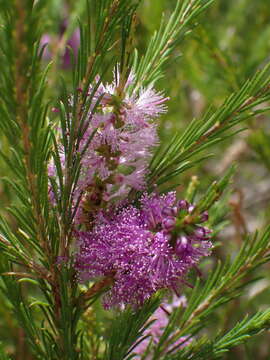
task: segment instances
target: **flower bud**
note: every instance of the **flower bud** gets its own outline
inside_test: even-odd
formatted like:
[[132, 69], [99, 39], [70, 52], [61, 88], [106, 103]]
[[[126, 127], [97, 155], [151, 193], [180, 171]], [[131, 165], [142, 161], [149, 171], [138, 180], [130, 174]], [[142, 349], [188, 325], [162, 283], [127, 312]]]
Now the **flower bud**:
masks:
[[188, 213], [192, 213], [195, 208], [195, 206], [191, 204], [188, 206]]
[[196, 238], [197, 236], [198, 240], [208, 240], [209, 238], [208, 236], [210, 235], [212, 231], [209, 229], [205, 227], [204, 227], [199, 226], [195, 229], [194, 234]]
[[194, 233], [196, 237], [200, 238], [204, 238], [206, 234], [206, 232], [204, 228], [205, 227], [201, 227], [199, 226], [195, 229]]
[[162, 225], [163, 229], [168, 230], [166, 231], [170, 231], [173, 230], [176, 221], [174, 217], [169, 217], [165, 218], [162, 222]]
[[165, 216], [176, 216], [177, 212], [177, 207], [164, 207], [162, 210], [162, 215]]
[[185, 200], [179, 200], [177, 205], [179, 210], [187, 210], [189, 206], [189, 203]]
[[114, 176], [114, 180], [116, 184], [121, 184], [123, 183], [125, 178], [124, 175], [123, 175], [119, 173], [120, 174], [117, 174]]
[[205, 211], [200, 215], [200, 222], [204, 222], [208, 221], [209, 215], [208, 217], [208, 213], [209, 212]]
[[180, 255], [181, 256], [185, 253], [187, 253], [190, 247], [189, 241], [187, 237], [186, 236], [182, 236], [178, 238], [176, 243], [175, 250], [176, 254]]

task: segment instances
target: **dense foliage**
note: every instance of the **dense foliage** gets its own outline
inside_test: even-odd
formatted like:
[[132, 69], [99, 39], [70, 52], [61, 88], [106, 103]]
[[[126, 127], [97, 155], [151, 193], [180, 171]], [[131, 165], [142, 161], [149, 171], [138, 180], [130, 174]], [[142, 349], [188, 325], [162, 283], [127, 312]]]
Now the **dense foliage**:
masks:
[[270, 284], [269, 271], [270, 229], [268, 200], [270, 160], [269, 128], [270, 70], [269, 56], [270, 10], [268, 0], [171, 0], [166, 2], [141, 0], [76, 0], [0, 0], [0, 156], [1, 179], [0, 260], [0, 360], [21, 359], [169, 360], [192, 359], [267, 359], [270, 353], [267, 336], [270, 325], [269, 294]]

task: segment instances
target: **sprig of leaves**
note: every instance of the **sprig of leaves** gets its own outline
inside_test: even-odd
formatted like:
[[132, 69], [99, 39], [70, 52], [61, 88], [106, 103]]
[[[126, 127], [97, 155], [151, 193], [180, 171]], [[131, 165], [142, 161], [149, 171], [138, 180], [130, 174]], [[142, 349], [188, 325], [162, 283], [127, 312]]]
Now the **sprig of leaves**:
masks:
[[[252, 273], [256, 268], [269, 261], [270, 243], [270, 228], [267, 228], [260, 238], [257, 232], [253, 237], [248, 237], [242, 246], [236, 257], [235, 257], [231, 263], [229, 258], [225, 264], [219, 263], [212, 272], [208, 276], [206, 281], [203, 285], [203, 281], [198, 279], [196, 285], [192, 291], [189, 299], [188, 306], [182, 314], [177, 324], [178, 330], [174, 336], [164, 343], [167, 346], [175, 341], [180, 337], [186, 335], [194, 336], [201, 328], [201, 324], [205, 322], [217, 308], [224, 304], [241, 295], [243, 288], [254, 280], [247, 275]], [[156, 356], [162, 352], [162, 348], [157, 347]]]
[[118, 359], [120, 360], [124, 359], [128, 360], [133, 358], [132, 351], [139, 343], [145, 339], [144, 335], [144, 331], [151, 325], [153, 321], [149, 321], [148, 322], [149, 318], [158, 307], [160, 303], [161, 299], [161, 294], [156, 294], [153, 298], [147, 301], [140, 309], [136, 310], [129, 308], [119, 314], [113, 321], [111, 328], [111, 335], [109, 341], [105, 359], [110, 360]]
[[179, 175], [179, 174], [195, 165], [198, 161], [202, 161], [205, 157], [198, 158], [197, 155], [207, 150], [212, 146], [230, 137], [239, 131], [234, 129], [237, 125], [246, 120], [269, 110], [268, 106], [258, 109], [259, 105], [270, 99], [270, 77], [269, 73], [270, 69], [269, 63], [263, 70], [257, 72], [251, 79], [247, 80], [239, 90], [228, 97], [220, 107], [216, 110], [209, 109], [202, 119], [195, 119], [189, 124], [184, 132], [175, 134], [170, 144], [165, 147], [161, 147], [154, 156], [150, 165], [151, 172], [149, 178], [149, 184], [155, 183], [160, 185]]
[[165, 356], [164, 360], [182, 360], [189, 359], [194, 360], [213, 359], [222, 358], [229, 349], [246, 342], [252, 337], [270, 328], [270, 309], [258, 312], [252, 316], [246, 316], [242, 321], [237, 323], [233, 328], [223, 335], [219, 335], [213, 340], [208, 340], [204, 338], [188, 347], [179, 353], [174, 355], [169, 355]]
[[212, 4], [214, 0], [178, 0], [175, 8], [168, 20], [163, 16], [159, 29], [155, 32], [150, 41], [146, 51], [145, 55], [139, 58], [139, 54], [136, 50], [135, 52], [133, 68], [136, 75], [136, 82], [132, 88], [134, 92], [137, 91], [142, 87], [151, 85], [153, 86], [160, 78], [164, 76], [162, 69], [165, 64], [170, 58], [173, 51], [188, 33], [194, 24], [195, 19]]

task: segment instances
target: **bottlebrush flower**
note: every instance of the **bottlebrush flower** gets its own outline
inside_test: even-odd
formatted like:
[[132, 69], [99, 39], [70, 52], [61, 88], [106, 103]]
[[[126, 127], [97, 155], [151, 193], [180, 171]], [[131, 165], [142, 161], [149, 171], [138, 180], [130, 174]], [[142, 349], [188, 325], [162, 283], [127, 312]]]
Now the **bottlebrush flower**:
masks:
[[200, 225], [194, 224], [185, 225], [183, 219], [191, 214], [190, 205], [185, 211], [181, 206], [181, 202], [177, 202], [175, 193], [171, 192], [165, 195], [143, 195], [140, 201], [140, 209], [132, 205], [111, 211], [109, 210], [100, 212], [95, 220], [95, 224], [92, 230], [76, 232], [76, 236], [79, 244], [79, 250], [77, 255], [76, 266], [80, 280], [94, 280], [100, 277], [113, 276], [114, 282], [111, 288], [104, 296], [104, 304], [106, 308], [131, 304], [138, 307], [155, 292], [163, 288], [172, 289], [177, 293], [180, 285], [185, 283], [185, 276], [190, 268], [196, 265], [201, 257], [209, 255], [212, 244], [209, 240], [210, 230]]
[[[130, 76], [120, 97], [118, 90], [117, 74], [113, 83], [105, 85], [100, 84], [93, 98], [87, 118], [89, 123], [78, 147], [78, 153], [82, 153], [93, 133], [94, 135], [81, 160], [81, 170], [77, 185], [73, 195], [75, 204], [81, 196], [81, 202], [75, 219], [77, 223], [86, 222], [93, 214], [89, 213], [88, 208], [94, 209], [95, 205], [99, 208], [106, 207], [107, 202], [123, 200], [131, 189], [143, 190], [145, 186], [145, 177], [152, 148], [158, 144], [158, 138], [156, 129], [157, 125], [153, 120], [166, 110], [164, 103], [167, 99], [149, 87], [138, 94], [129, 95], [128, 86], [133, 80], [133, 75]], [[89, 88], [89, 97], [91, 96], [95, 83]], [[50, 176], [53, 172], [50, 165]], [[71, 97], [70, 102], [72, 107], [73, 101]], [[63, 165], [66, 159], [61, 159]]]

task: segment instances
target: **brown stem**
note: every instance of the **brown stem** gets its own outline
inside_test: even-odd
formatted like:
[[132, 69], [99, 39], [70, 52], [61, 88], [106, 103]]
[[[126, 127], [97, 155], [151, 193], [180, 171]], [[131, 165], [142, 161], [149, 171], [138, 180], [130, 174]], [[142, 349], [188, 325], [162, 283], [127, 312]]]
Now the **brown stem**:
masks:
[[[50, 274], [46, 274], [46, 279], [50, 282], [54, 299], [55, 311], [55, 319], [59, 326], [61, 304], [59, 290], [59, 277], [55, 263], [55, 260], [51, 251], [49, 240], [47, 236], [46, 225], [42, 212], [37, 181], [37, 175], [32, 165], [31, 158], [34, 151], [31, 141], [31, 129], [29, 123], [28, 112], [28, 108], [30, 101], [29, 93], [31, 84], [31, 80], [27, 74], [31, 63], [32, 48], [28, 49], [26, 40], [28, 34], [27, 23], [26, 2], [21, 0], [15, 0], [16, 15], [14, 37], [14, 44], [16, 56], [14, 71], [14, 78], [15, 88], [14, 92], [16, 103], [16, 119], [21, 128], [22, 134], [22, 145], [24, 153], [24, 162], [29, 191], [36, 227], [36, 235], [39, 242], [49, 263], [50, 270]], [[33, 261], [29, 266], [40, 273], [42, 268]], [[43, 268], [41, 273], [44, 273]]]
[[29, 193], [31, 194], [31, 198], [36, 225], [37, 236], [47, 256], [49, 255], [49, 243], [46, 236], [46, 229], [39, 200], [36, 175], [32, 168], [31, 160], [31, 156], [33, 152], [31, 141], [31, 130], [28, 123], [28, 112], [30, 79], [27, 74], [28, 68], [31, 63], [31, 54], [26, 45], [27, 30], [26, 19], [26, 13], [24, 3], [24, 1], [16, 0], [15, 5], [17, 16], [15, 24], [14, 41], [16, 56], [14, 74], [16, 108], [16, 115], [17, 121], [21, 128], [22, 134], [22, 142], [24, 153], [24, 162], [29, 189]]
[[86, 305], [87, 301], [113, 284], [114, 280], [114, 276], [112, 275], [113, 276], [108, 276], [97, 282], [90, 287], [87, 291], [83, 293], [76, 299], [76, 303], [82, 306], [82, 307], [86, 307]]
[[[105, 18], [102, 31], [98, 42], [96, 45], [95, 52], [88, 57], [86, 73], [78, 87], [84, 89], [83, 94], [77, 103], [76, 114], [74, 122], [74, 139], [78, 139], [78, 132], [81, 118], [82, 118], [85, 101], [87, 94], [87, 90], [85, 88], [90, 77], [92, 73], [93, 67], [97, 58], [101, 55], [101, 50], [104, 44], [105, 39], [105, 35], [109, 29], [110, 19], [113, 19], [119, 5], [119, 0], [115, 0], [112, 4], [107, 17]], [[69, 228], [68, 224], [64, 225], [62, 234], [60, 240], [61, 256], [69, 257], [69, 248], [71, 244], [72, 232]], [[66, 162], [65, 175], [66, 173], [65, 188], [70, 190], [72, 181], [71, 174], [71, 167], [72, 169], [71, 158]], [[74, 141], [72, 145], [71, 155], [75, 153], [76, 145], [76, 141]]]

